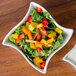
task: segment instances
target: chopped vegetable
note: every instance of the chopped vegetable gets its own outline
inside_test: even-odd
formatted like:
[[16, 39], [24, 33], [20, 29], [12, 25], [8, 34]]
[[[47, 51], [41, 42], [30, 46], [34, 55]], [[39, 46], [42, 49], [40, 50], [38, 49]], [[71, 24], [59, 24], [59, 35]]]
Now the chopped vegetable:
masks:
[[41, 48], [39, 47], [37, 47], [37, 51], [40, 53], [41, 52]]
[[37, 42], [36, 41], [35, 46], [38, 47], [42, 48], [42, 46], [43, 44], [39, 42]]
[[48, 22], [45, 17], [44, 19], [43, 17], [42, 22], [45, 28], [48, 24]]
[[29, 31], [27, 27], [23, 27], [22, 30], [26, 35], [27, 33], [28, 35]]
[[38, 56], [35, 58], [38, 63], [43, 63], [43, 60], [39, 57]]
[[40, 12], [43, 10], [41, 8], [37, 8], [37, 12], [41, 13]]
[[41, 23], [37, 25], [37, 28], [43, 27], [43, 24]]
[[39, 30], [43, 35], [47, 36], [47, 32], [46, 31], [44, 28], [45, 27], [40, 27]]
[[49, 34], [48, 35], [49, 38], [56, 37], [56, 33], [54, 32]]
[[18, 37], [15, 41], [15, 43], [17, 43], [18, 44], [20, 40]]
[[38, 23], [34, 22], [31, 22], [31, 25], [36, 28], [37, 28]]
[[17, 39], [18, 38], [18, 34], [16, 32], [13, 36], [13, 38]]
[[62, 30], [61, 29], [57, 27], [56, 29], [55, 27], [55, 31], [60, 34], [62, 34]]
[[47, 45], [47, 41], [44, 39], [43, 38], [40, 42], [46, 45]]
[[41, 66], [41, 67], [43, 70], [45, 66], [45, 62], [43, 62]]
[[21, 40], [22, 39], [26, 36], [25, 35], [23, 32], [22, 34], [20, 34], [18, 38]]
[[34, 43], [30, 43], [30, 48], [35, 49], [36, 49], [36, 47]]
[[36, 61], [36, 59], [33, 59], [34, 64], [39, 68], [41, 68], [41, 64]]
[[48, 39], [47, 42], [48, 44], [53, 42], [54, 40], [53, 36], [52, 38]]
[[30, 40], [26, 40], [26, 42], [35, 43], [38, 41]]
[[36, 28], [34, 27], [30, 24], [29, 26], [28, 24], [28, 28], [31, 32]]
[[26, 22], [26, 25], [27, 29], [30, 24], [29, 22]]
[[28, 16], [27, 20], [26, 21], [30, 23], [32, 22], [31, 17], [32, 16]]
[[38, 33], [36, 39], [36, 41], [39, 41], [41, 39], [41, 35], [42, 34]]
[[32, 34], [29, 30], [28, 35], [29, 40], [33, 40], [32, 35]]

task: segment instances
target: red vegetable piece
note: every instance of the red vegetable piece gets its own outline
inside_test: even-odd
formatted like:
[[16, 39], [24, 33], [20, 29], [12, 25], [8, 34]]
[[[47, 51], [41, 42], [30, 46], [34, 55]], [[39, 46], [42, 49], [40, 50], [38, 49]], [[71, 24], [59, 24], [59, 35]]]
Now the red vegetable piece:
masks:
[[32, 22], [31, 17], [32, 16], [28, 16], [27, 20], [26, 21], [30, 23]]
[[40, 12], [43, 10], [41, 8], [37, 8], [37, 12], [41, 13]]
[[44, 28], [45, 27], [40, 27], [39, 30], [43, 35], [47, 36], [47, 32], [46, 31]]
[[25, 33], [21, 33], [23, 34], [20, 34], [18, 38], [21, 40], [22, 39], [25, 37]]
[[41, 67], [43, 70], [45, 66], [45, 62], [43, 62], [41, 66]]
[[41, 35], [42, 34], [38, 33], [36, 39], [36, 41], [39, 41], [41, 39]]
[[41, 48], [39, 47], [37, 47], [37, 51], [40, 53], [41, 52]]
[[14, 41], [18, 44], [20, 40], [19, 38], [18, 38]]
[[42, 22], [45, 28], [48, 24], [48, 22], [46, 18], [42, 18]]

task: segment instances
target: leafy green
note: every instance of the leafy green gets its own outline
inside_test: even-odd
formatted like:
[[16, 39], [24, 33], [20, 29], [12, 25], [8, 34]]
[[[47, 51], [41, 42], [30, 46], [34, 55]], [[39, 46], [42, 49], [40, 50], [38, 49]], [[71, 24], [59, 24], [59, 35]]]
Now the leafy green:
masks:
[[42, 35], [41, 34], [41, 39], [46, 39], [47, 37], [48, 36]]
[[51, 30], [46, 32], [48, 33], [47, 34], [53, 33], [55, 31]]
[[53, 50], [55, 50], [60, 47], [60, 42], [58, 41], [56, 41], [53, 46]]
[[50, 19], [50, 14], [47, 12], [43, 12], [45, 11], [42, 12], [44, 17], [48, 19]]
[[39, 54], [37, 50], [34, 50], [32, 53], [32, 57], [40, 56], [39, 55]]
[[15, 39], [13, 38], [13, 34], [11, 34], [8, 39], [12, 42], [15, 43]]
[[55, 27], [56, 27], [54, 23], [51, 23], [49, 24], [45, 27], [47, 31], [48, 30], [55, 29]]
[[38, 28], [36, 28], [31, 32], [34, 33], [39, 33], [39, 32]]
[[33, 9], [31, 13], [30, 13], [32, 21], [39, 23], [42, 22], [42, 18], [44, 18], [39, 14], [37, 13], [35, 9]]
[[63, 36], [60, 34], [57, 39], [61, 44], [64, 40], [63, 41]]
[[14, 31], [18, 34], [19, 34], [23, 33], [22, 28], [22, 26], [21, 26], [17, 27], [18, 28]]

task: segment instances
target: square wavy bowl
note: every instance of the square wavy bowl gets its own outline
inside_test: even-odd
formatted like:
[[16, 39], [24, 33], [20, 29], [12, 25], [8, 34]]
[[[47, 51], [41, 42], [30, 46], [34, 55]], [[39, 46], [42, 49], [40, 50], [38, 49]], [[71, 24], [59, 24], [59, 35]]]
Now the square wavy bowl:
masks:
[[[61, 26], [54, 20], [54, 24], [58, 27], [63, 30], [64, 41], [58, 49], [56, 50], [47, 58], [46, 63], [44, 69], [41, 69], [37, 67], [30, 61], [28, 59], [25, 55], [18, 47], [19, 46], [17, 46], [9, 41], [8, 39], [9, 35], [13, 33], [15, 29], [19, 26], [26, 20], [30, 13], [32, 9], [39, 7], [44, 11], [48, 11], [40, 5], [34, 2], [31, 2], [27, 13], [23, 19], [9, 32], [5, 37], [2, 43], [3, 45], [12, 47], [13, 48], [14, 48], [20, 52], [28, 62], [31, 66], [40, 72], [45, 74], [46, 72], [49, 61], [55, 53], [59, 51], [61, 48], [65, 46], [70, 39], [73, 33], [73, 29], [65, 28]], [[52, 18], [53, 19], [51, 15], [50, 14], [50, 18]]]

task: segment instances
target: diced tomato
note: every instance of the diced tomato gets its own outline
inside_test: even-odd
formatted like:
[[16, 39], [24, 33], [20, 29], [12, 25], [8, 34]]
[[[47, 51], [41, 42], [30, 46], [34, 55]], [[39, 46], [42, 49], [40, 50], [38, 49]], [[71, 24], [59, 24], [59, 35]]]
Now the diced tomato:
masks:
[[44, 28], [45, 27], [40, 27], [39, 30], [43, 35], [47, 36], [47, 32], [46, 31]]
[[43, 70], [45, 66], [45, 62], [43, 62], [41, 66], [41, 67]]
[[26, 21], [30, 23], [32, 22], [31, 17], [32, 16], [28, 16], [27, 20]]
[[40, 53], [41, 52], [41, 48], [39, 47], [37, 47], [37, 51]]
[[40, 12], [43, 10], [41, 8], [37, 8], [37, 12], [41, 13]]
[[42, 34], [38, 33], [36, 39], [36, 41], [39, 41], [41, 39], [41, 35]]
[[42, 22], [45, 28], [48, 24], [48, 21], [44, 18], [42, 18]]
[[23, 39], [25, 37], [25, 33], [21, 33], [23, 34], [20, 34], [18, 38], [21, 39]]
[[14, 41], [18, 44], [20, 40], [19, 38], [18, 38]]

